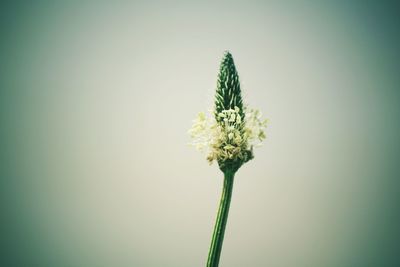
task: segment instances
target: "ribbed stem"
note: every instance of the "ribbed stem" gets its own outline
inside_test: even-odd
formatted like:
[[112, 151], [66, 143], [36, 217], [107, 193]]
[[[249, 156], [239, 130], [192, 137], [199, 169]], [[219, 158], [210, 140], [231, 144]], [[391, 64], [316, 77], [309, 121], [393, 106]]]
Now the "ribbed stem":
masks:
[[218, 267], [224, 236], [229, 210], [231, 198], [234, 179], [234, 172], [224, 172], [224, 180], [223, 189], [222, 193], [218, 212], [215, 225], [213, 234], [210, 248], [208, 256], [207, 267]]

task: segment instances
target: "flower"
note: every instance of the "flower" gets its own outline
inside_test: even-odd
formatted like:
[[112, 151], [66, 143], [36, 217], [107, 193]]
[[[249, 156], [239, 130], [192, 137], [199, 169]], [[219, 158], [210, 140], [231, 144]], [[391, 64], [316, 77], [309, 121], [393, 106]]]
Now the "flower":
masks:
[[253, 158], [253, 147], [260, 145], [265, 138], [265, 129], [267, 124], [267, 120], [261, 120], [261, 114], [258, 110], [247, 108], [243, 103], [238, 74], [231, 54], [226, 52], [221, 63], [217, 84], [214, 109], [207, 115], [202, 112], [198, 113], [189, 132], [193, 140], [192, 144], [201, 151], [206, 151], [209, 163], [217, 161], [220, 169], [224, 174], [224, 180], [222, 194], [207, 261], [207, 266], [218, 266], [228, 215], [235, 173], [242, 165]]
[[220, 169], [224, 171], [228, 170], [235, 172], [243, 164], [253, 158], [253, 147], [260, 145], [262, 141], [266, 138], [265, 129], [267, 125], [267, 120], [262, 120], [260, 112], [256, 109], [250, 109], [244, 106], [241, 94], [239, 79], [231, 54], [226, 52], [222, 61], [218, 78], [214, 109], [208, 117], [204, 112], [200, 112], [194, 121], [192, 127], [189, 132], [193, 140], [191, 144], [201, 151], [206, 151], [208, 160], [210, 164], [214, 161], [218, 162]]

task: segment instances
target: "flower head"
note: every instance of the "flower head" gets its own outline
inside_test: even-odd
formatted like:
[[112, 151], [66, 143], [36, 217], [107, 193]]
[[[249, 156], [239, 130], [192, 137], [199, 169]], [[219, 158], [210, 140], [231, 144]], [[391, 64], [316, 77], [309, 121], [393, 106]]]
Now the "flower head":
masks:
[[215, 98], [215, 105], [212, 116], [206, 116], [206, 114], [201, 112], [194, 121], [193, 125], [189, 132], [193, 140], [192, 144], [202, 151], [207, 150], [207, 160], [211, 163], [217, 161], [221, 170], [235, 172], [239, 169], [241, 165], [253, 158], [253, 146], [260, 145], [265, 136], [266, 120], [261, 121], [261, 114], [258, 110], [252, 109], [247, 109], [243, 104], [240, 87], [239, 79], [232, 56], [229, 52], [226, 52], [221, 63]]

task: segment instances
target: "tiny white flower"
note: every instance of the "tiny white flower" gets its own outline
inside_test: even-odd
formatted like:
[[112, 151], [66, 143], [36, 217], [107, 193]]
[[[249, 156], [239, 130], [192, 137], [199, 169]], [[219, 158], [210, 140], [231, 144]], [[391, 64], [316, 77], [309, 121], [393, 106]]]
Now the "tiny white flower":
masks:
[[236, 117], [236, 123], [239, 124], [240, 124], [242, 120], [241, 121], [241, 117], [240, 114], [237, 114]]
[[236, 117], [234, 113], [233, 112], [230, 116], [229, 122], [235, 122], [236, 118], [234, 117]]
[[234, 140], [235, 143], [239, 145], [242, 141], [242, 137], [240, 135], [236, 135], [235, 139]]

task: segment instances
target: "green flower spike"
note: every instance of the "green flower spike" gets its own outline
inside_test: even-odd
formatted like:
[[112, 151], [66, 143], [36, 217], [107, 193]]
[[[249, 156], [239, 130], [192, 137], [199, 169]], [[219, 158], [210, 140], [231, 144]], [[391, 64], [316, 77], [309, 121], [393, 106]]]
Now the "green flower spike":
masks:
[[261, 113], [257, 110], [251, 109], [247, 109], [243, 104], [238, 74], [231, 53], [225, 52], [223, 59], [221, 63], [218, 78], [215, 99], [214, 113], [207, 117], [205, 113], [201, 112], [198, 116], [189, 132], [193, 140], [192, 144], [201, 151], [207, 150], [207, 159], [210, 163], [217, 161], [220, 169], [224, 174], [224, 181], [221, 199], [208, 257], [207, 267], [217, 267], [219, 262], [232, 192], [234, 176], [238, 169], [245, 163], [253, 158], [253, 147], [260, 145], [265, 137], [266, 120], [261, 121]]

